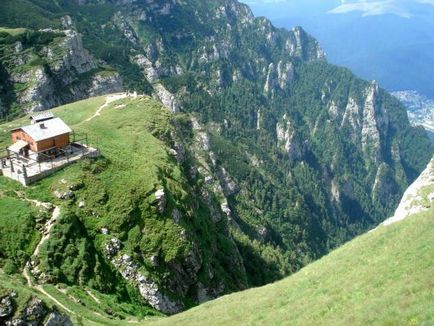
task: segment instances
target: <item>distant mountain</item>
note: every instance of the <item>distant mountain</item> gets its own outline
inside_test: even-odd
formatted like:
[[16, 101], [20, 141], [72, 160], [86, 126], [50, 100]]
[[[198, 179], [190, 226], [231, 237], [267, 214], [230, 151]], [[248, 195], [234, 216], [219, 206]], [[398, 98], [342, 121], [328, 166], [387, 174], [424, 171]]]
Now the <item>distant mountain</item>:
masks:
[[[311, 0], [297, 0], [276, 3], [259, 1], [245, 1], [251, 3], [255, 15], [266, 15], [272, 22], [278, 26], [286, 28], [297, 25], [303, 26], [307, 31], [315, 35], [325, 50], [330, 61], [336, 64], [350, 68], [358, 76], [372, 80], [377, 80], [390, 91], [413, 89], [429, 97], [434, 98], [434, 76], [433, 72], [434, 62], [434, 34], [430, 32], [434, 29], [434, 6], [417, 1], [407, 1], [393, 2], [395, 7], [403, 10], [397, 14], [388, 13], [386, 8], [384, 12], [354, 11], [347, 11], [341, 10], [342, 14], [333, 14], [328, 12], [341, 5], [341, 1], [327, 0], [323, 1]], [[376, 1], [376, 5], [379, 9], [387, 1]], [[347, 1], [346, 3], [357, 3], [357, 1]]]

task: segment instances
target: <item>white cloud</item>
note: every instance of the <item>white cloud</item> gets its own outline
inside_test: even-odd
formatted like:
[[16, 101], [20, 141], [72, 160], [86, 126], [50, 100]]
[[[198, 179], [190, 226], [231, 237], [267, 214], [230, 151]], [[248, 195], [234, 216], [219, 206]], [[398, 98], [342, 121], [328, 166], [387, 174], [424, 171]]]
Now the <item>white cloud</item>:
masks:
[[417, 2], [424, 4], [426, 4], [433, 5], [434, 7], [434, 0], [418, 0]]
[[[374, 16], [390, 14], [406, 18], [411, 18], [411, 13], [406, 9], [405, 2], [407, 1], [386, 0], [376, 1], [362, 0], [354, 1], [342, 0], [340, 5], [329, 11], [329, 13], [334, 14], [343, 14], [351, 12], [361, 12], [363, 17], [370, 16]], [[434, 0], [419, 0], [422, 1], [427, 1], [434, 2]]]
[[434, 0], [341, 0], [341, 4], [333, 9], [329, 11], [329, 13], [336, 14], [342, 14], [352, 12], [361, 12], [362, 16], [383, 15], [389, 14], [407, 18], [412, 18], [412, 5], [417, 4], [421, 4], [434, 6]]
[[241, 2], [243, 2], [250, 5], [251, 4], [271, 4], [286, 3], [289, 1], [287, 0], [245, 0]]

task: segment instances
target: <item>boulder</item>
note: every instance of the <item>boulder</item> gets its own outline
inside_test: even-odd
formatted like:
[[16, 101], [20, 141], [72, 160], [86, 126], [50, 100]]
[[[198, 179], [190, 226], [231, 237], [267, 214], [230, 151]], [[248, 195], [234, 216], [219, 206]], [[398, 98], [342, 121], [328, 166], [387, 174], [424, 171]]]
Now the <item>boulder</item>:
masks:
[[172, 217], [174, 222], [177, 224], [179, 224], [181, 220], [182, 216], [182, 214], [178, 209], [174, 209], [172, 213]]
[[41, 320], [47, 313], [47, 309], [43, 301], [37, 298], [33, 298], [28, 304], [27, 309], [26, 307], [25, 313], [26, 319], [33, 320]]

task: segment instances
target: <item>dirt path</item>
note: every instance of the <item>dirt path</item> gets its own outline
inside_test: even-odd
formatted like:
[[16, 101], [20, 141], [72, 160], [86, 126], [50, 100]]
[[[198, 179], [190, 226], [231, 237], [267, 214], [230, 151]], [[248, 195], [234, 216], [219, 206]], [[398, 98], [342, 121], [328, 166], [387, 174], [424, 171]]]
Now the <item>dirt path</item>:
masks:
[[86, 291], [91, 298], [97, 303], [99, 304], [101, 303], [99, 299], [89, 290], [86, 290]]
[[[51, 229], [56, 221], [60, 215], [60, 209], [58, 206], [54, 206], [51, 217], [45, 224], [42, 233], [43, 235], [40, 241], [39, 241], [32, 254], [31, 257], [37, 256], [43, 243], [48, 240]], [[29, 269], [31, 265], [30, 261], [28, 261], [22, 273], [23, 277], [27, 280], [27, 284], [31, 287], [33, 286], [31, 277], [29, 273]], [[47, 209], [51, 208], [53, 205], [50, 203], [46, 203], [31, 199], [23, 198], [25, 200], [34, 204], [38, 207], [43, 207]], [[21, 195], [17, 193], [19, 196]]]
[[60, 215], [60, 207], [56, 206], [53, 211], [51, 218], [45, 223], [43, 230], [43, 236], [36, 247], [32, 255], [33, 256], [37, 256], [39, 253], [41, 247], [44, 242], [49, 239], [50, 233], [51, 230], [54, 224]]
[[[31, 265], [29, 260], [22, 271], [22, 275], [26, 281], [28, 286], [36, 290], [47, 297], [59, 307], [65, 311], [70, 314], [76, 315], [76, 313], [67, 307], [63, 304], [57, 299], [45, 290], [41, 285], [33, 283], [31, 274], [30, 273], [30, 269]], [[60, 215], [60, 209], [58, 206], [54, 206], [51, 217], [45, 224], [42, 232], [43, 236], [37, 245], [31, 257], [35, 257], [39, 254], [42, 244], [49, 239], [51, 229], [59, 217]], [[52, 203], [44, 203], [39, 201], [27, 199], [24, 200], [34, 203], [38, 207], [42, 206], [46, 208], [52, 207]], [[101, 302], [88, 290], [89, 295], [98, 303]], [[83, 317], [86, 321], [92, 324], [98, 324], [88, 319]], [[103, 317], [102, 315], [97, 312], [92, 312], [96, 315]]]
[[[49, 239], [51, 229], [60, 215], [60, 209], [58, 206], [54, 206], [51, 217], [45, 224], [42, 230], [43, 236], [37, 245], [31, 257], [34, 257], [38, 255], [41, 247], [44, 242]], [[49, 298], [57, 305], [69, 313], [74, 314], [74, 312], [65, 306], [54, 297], [44, 290], [42, 286], [33, 284], [29, 269], [31, 265], [29, 260], [23, 270], [22, 275], [26, 280], [29, 287], [32, 287]], [[38, 207], [43, 207], [47, 208], [52, 207], [52, 203], [46, 203], [35, 200], [27, 199], [25, 198], [26, 201], [34, 203]]]
[[101, 111], [105, 108], [111, 103], [120, 99], [122, 99], [130, 96], [129, 94], [125, 93], [120, 93], [116, 94], [112, 94], [107, 96], [104, 104], [98, 108], [94, 115], [84, 121], [84, 122], [88, 122], [101, 115]]
[[37, 285], [33, 287], [43, 294], [49, 298], [57, 305], [66, 311], [71, 314], [75, 314], [75, 312], [74, 312], [68, 308], [60, 302], [54, 297], [44, 290], [42, 286], [41, 285]]

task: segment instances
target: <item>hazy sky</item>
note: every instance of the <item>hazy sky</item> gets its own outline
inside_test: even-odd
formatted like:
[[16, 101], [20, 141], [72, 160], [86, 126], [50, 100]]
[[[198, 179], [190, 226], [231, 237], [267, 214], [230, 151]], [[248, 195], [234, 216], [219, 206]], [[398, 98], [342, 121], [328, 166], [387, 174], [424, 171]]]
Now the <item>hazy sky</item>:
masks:
[[425, 9], [434, 7], [434, 0], [243, 0], [254, 8], [257, 8], [274, 10], [278, 8], [285, 11], [292, 10], [299, 11], [304, 11], [311, 14], [319, 13], [340, 14], [355, 12], [365, 17], [369, 16], [388, 15], [393, 15], [405, 18], [411, 18], [421, 13]]

